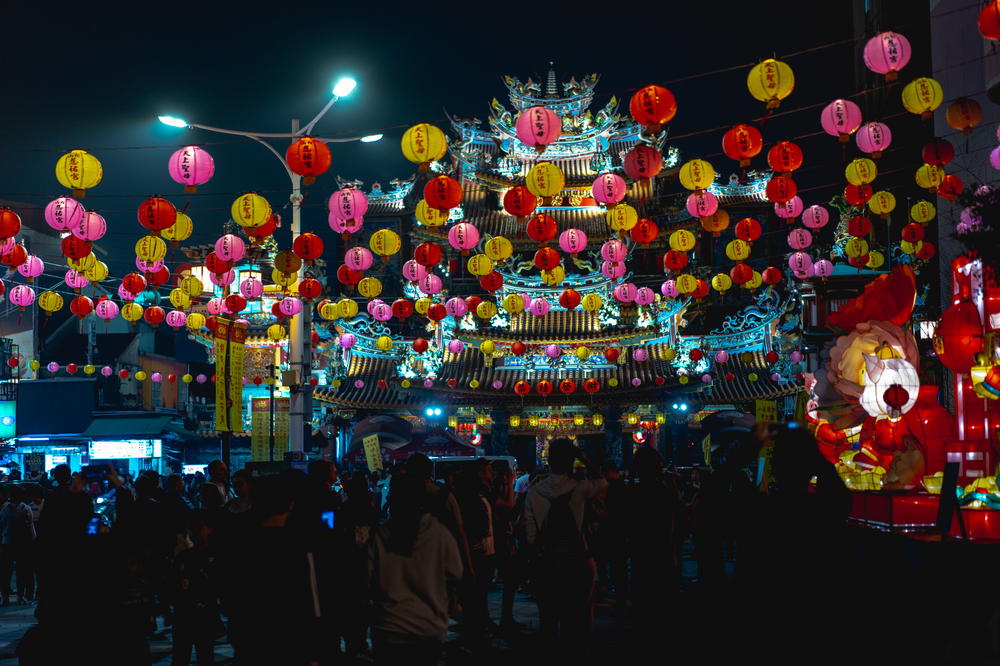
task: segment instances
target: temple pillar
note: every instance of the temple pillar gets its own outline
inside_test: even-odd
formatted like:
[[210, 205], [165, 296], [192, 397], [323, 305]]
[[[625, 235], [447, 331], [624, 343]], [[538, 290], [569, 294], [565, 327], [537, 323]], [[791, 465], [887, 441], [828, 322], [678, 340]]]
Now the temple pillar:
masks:
[[604, 431], [606, 459], [615, 462], [620, 468], [622, 464], [622, 429], [621, 422], [622, 412], [621, 408], [615, 407], [607, 408], [603, 413], [604, 419], [604, 423], [603, 427]]
[[498, 455], [503, 456], [510, 455], [509, 440], [509, 412], [504, 409], [493, 409], [490, 414], [492, 421], [491, 432], [486, 450], [488, 455]]

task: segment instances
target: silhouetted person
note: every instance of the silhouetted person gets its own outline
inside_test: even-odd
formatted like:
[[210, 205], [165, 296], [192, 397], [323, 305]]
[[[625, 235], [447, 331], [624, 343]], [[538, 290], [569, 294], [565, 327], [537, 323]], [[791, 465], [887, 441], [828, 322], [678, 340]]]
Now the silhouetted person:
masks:
[[492, 492], [492, 467], [485, 458], [481, 458], [466, 466], [460, 479], [456, 494], [462, 514], [462, 522], [468, 542], [473, 571], [466, 571], [463, 583], [462, 608], [462, 630], [465, 637], [475, 642], [486, 636], [492, 628], [488, 608], [488, 592], [494, 566], [495, 544]]
[[214, 639], [224, 633], [218, 601], [218, 576], [216, 556], [210, 544], [212, 528], [201, 511], [187, 514], [187, 534], [193, 546], [179, 553], [173, 561], [170, 597], [173, 607], [172, 637], [173, 641], [173, 666], [185, 666], [190, 663], [191, 652], [194, 647], [199, 664], [214, 664]]

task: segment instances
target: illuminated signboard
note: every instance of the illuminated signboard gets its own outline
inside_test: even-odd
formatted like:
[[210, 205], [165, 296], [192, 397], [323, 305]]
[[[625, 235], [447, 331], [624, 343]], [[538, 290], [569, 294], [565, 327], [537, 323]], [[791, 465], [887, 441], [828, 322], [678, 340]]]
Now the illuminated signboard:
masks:
[[106, 459], [159, 458], [162, 454], [162, 440], [157, 439], [153, 440], [119, 440], [97, 441], [91, 442], [89, 446], [89, 455], [91, 459], [108, 460]]
[[13, 438], [16, 434], [16, 401], [0, 401], [0, 439], [6, 439]]

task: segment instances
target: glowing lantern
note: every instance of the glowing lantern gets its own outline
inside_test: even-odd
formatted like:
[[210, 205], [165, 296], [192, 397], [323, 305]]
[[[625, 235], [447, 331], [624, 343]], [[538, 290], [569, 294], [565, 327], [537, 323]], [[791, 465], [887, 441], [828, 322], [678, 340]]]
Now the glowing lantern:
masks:
[[185, 193], [195, 193], [198, 185], [203, 185], [213, 177], [215, 168], [214, 161], [208, 152], [198, 146], [186, 146], [172, 154], [168, 161], [168, 173], [174, 181], [183, 185]]
[[296, 255], [307, 263], [311, 263], [322, 255], [324, 248], [324, 244], [322, 240], [318, 235], [306, 232], [300, 235], [294, 240], [292, 250]]
[[713, 182], [715, 177], [715, 173], [714, 169], [710, 163], [704, 160], [698, 159], [694, 159], [686, 162], [681, 166], [678, 174], [681, 185], [686, 189], [694, 191], [698, 190], [707, 189]]
[[359, 271], [367, 270], [373, 263], [373, 257], [371, 252], [366, 248], [357, 246], [349, 248], [345, 254], [345, 265], [352, 270]]
[[172, 246], [177, 246], [181, 242], [189, 238], [193, 232], [193, 223], [190, 217], [184, 213], [178, 211], [176, 215], [174, 223], [161, 231], [161, 237], [170, 242]]
[[602, 298], [597, 294], [592, 292], [587, 294], [582, 298], [581, 303], [584, 310], [588, 312], [595, 312], [600, 309], [603, 303]]
[[651, 304], [655, 299], [655, 293], [649, 287], [641, 287], [637, 289], [634, 301], [638, 306], [643, 306]]
[[[280, 217], [276, 214], [272, 214], [265, 223], [257, 227], [244, 227], [243, 229], [252, 244], [256, 244], [272, 235], [280, 223]], [[162, 233], [166, 239], [169, 229]], [[176, 243], [172, 240], [172, 244]]]
[[943, 100], [943, 91], [940, 85], [936, 80], [926, 77], [918, 77], [904, 87], [901, 94], [903, 106], [911, 113], [918, 115], [923, 119], [929, 118], [935, 109], [939, 107]]
[[462, 318], [467, 312], [467, 306], [463, 298], [458, 297], [454, 297], [445, 302], [445, 308], [447, 315], [456, 318]]
[[192, 298], [178, 288], [171, 291], [168, 297], [169, 302], [176, 308], [182, 310], [190, 306], [192, 303]]
[[268, 201], [263, 197], [255, 193], [246, 193], [237, 198], [231, 206], [231, 218], [242, 227], [257, 227], [266, 223], [272, 215], [272, 210]]
[[[506, 261], [513, 254], [513, 245], [509, 240], [502, 236], [494, 236], [484, 243], [483, 248], [483, 252], [491, 261], [498, 262]], [[586, 245], [586, 239], [582, 242]]]
[[883, 219], [887, 219], [892, 210], [896, 208], [896, 200], [893, 194], [884, 190], [875, 193], [868, 204], [873, 213], [880, 215]]
[[119, 306], [108, 298], [97, 302], [94, 308], [94, 311], [97, 317], [107, 322], [119, 315]]
[[[15, 243], [9, 251], [0, 256], [0, 263], [9, 267], [16, 267], [25, 262], [28, 256], [27, 252], [23, 246]], [[90, 243], [86, 241], [80, 241], [72, 236], [62, 240], [62, 251], [65, 256], [71, 256], [71, 254], [81, 254], [85, 251], [89, 253]], [[78, 241], [75, 243], [66, 241]]]
[[972, 366], [976, 364], [975, 358], [983, 349], [983, 334], [982, 323], [977, 307], [968, 300], [949, 306], [943, 313], [936, 328], [933, 343], [939, 361], [955, 373], [967, 374]]
[[215, 254], [224, 261], [231, 262], [239, 262], [245, 255], [245, 243], [241, 238], [233, 234], [226, 234], [217, 239], [214, 245]]
[[550, 247], [543, 247], [536, 252], [534, 256], [534, 265], [541, 270], [550, 270], [559, 265], [561, 258], [558, 251]]
[[592, 193], [595, 200], [609, 207], [613, 207], [624, 198], [626, 191], [626, 183], [622, 177], [612, 173], [605, 173], [598, 176], [594, 181], [592, 187]]
[[861, 216], [854, 216], [848, 221], [847, 228], [848, 234], [854, 237], [862, 237], [868, 235], [871, 230], [871, 222], [867, 217]]
[[888, 148], [892, 140], [892, 135], [888, 126], [883, 123], [877, 122], [871, 122], [863, 124], [854, 137], [858, 147], [862, 152], [870, 154], [872, 158], [877, 159], [881, 157], [883, 152]]
[[204, 291], [204, 286], [201, 280], [194, 276], [187, 276], [179, 282], [178, 287], [185, 293], [192, 298], [197, 297]]
[[981, 122], [983, 113], [981, 106], [977, 101], [969, 98], [962, 97], [952, 102], [948, 107], [946, 111], [946, 120], [948, 125], [966, 135], [970, 134], [973, 128]]
[[624, 261], [627, 255], [627, 248], [622, 241], [616, 239], [612, 239], [605, 242], [601, 248], [601, 256], [605, 261], [613, 263], [620, 263]]
[[633, 207], [626, 204], [622, 204], [608, 210], [606, 217], [607, 222], [610, 228], [614, 231], [628, 231], [638, 222], [638, 213]]
[[541, 243], [546, 243], [555, 237], [558, 230], [558, 225], [552, 217], [544, 213], [540, 213], [533, 216], [528, 222], [526, 226], [526, 230], [528, 235], [531, 239]]
[[727, 244], [725, 249], [726, 255], [730, 260], [737, 261], [741, 261], [745, 259], [749, 256], [751, 248], [749, 243], [739, 239], [735, 239]]
[[205, 316], [199, 313], [191, 313], [187, 315], [186, 326], [189, 330], [198, 330], [205, 326], [206, 322]]
[[816, 276], [824, 279], [832, 275], [833, 269], [833, 263], [826, 259], [820, 259], [813, 264], [813, 272]]
[[571, 228], [562, 232], [559, 237], [559, 244], [561, 249], [565, 252], [575, 256], [586, 248], [588, 239], [584, 232], [575, 228]]
[[869, 245], [864, 239], [857, 237], [849, 239], [844, 247], [845, 253], [849, 258], [860, 258], [867, 254], [869, 250]]
[[761, 274], [763, 282], [769, 285], [779, 284], [783, 278], [783, 274], [781, 270], [772, 266], [765, 269]]
[[[322, 292], [322, 285], [318, 280], [311, 278], [307, 278], [298, 283], [298, 293], [300, 297], [305, 300], [312, 300], [320, 296]], [[361, 292], [359, 283], [359, 294]], [[238, 309], [242, 310], [243, 308]]]
[[741, 123], [734, 126], [724, 134], [722, 142], [723, 151], [729, 158], [739, 162], [739, 167], [745, 167], [749, 165], [752, 158], [759, 154], [763, 146], [763, 139], [759, 130], [753, 126]]
[[1000, 41], [1000, 4], [995, 0], [990, 0], [981, 9], [978, 19], [978, 28], [981, 34], [987, 39], [995, 41]]
[[233, 268], [233, 263], [229, 261], [225, 260], [220, 257], [213, 251], [206, 255], [205, 262], [205, 268], [210, 272], [219, 275], [226, 273]]
[[502, 304], [503, 308], [509, 313], [514, 314], [524, 311], [525, 305], [523, 298], [518, 294], [509, 294], [503, 299]]
[[704, 230], [710, 232], [714, 237], [718, 237], [722, 232], [729, 227], [730, 221], [729, 215], [725, 210], [719, 209], [712, 214], [700, 218], [700, 222]]
[[925, 233], [924, 227], [922, 225], [915, 223], [911, 223], [903, 227], [901, 234], [901, 238], [905, 241], [911, 243], [916, 243], [924, 239]]
[[786, 202], [782, 203], [774, 203], [774, 209], [775, 213], [779, 218], [784, 219], [789, 223], [802, 213], [804, 205], [800, 197], [795, 196]]
[[154, 196], [140, 204], [137, 211], [137, 217], [140, 224], [146, 228], [152, 230], [155, 234], [173, 225], [176, 221], [177, 211], [173, 204], [161, 197]]
[[530, 393], [531, 389], [531, 384], [523, 380], [519, 380], [519, 381], [515, 383], [514, 388], [515, 393], [522, 396]]
[[462, 188], [458, 181], [446, 175], [439, 175], [429, 180], [425, 185], [423, 193], [429, 207], [444, 211], [459, 205], [462, 201], [463, 195]]
[[500, 289], [503, 285], [503, 278], [501, 274], [495, 270], [479, 278], [480, 286], [486, 291], [492, 292]]
[[299, 299], [292, 297], [284, 297], [278, 304], [280, 310], [283, 315], [289, 317], [299, 314], [302, 309], [302, 304]]
[[627, 152], [623, 160], [623, 168], [627, 176], [636, 180], [645, 185], [662, 170], [663, 164], [662, 154], [654, 148], [645, 144], [638, 144]]
[[402, 269], [402, 276], [407, 280], [413, 282], [419, 281], [422, 278], [427, 274], [427, 268], [412, 259], [404, 262]]
[[108, 267], [104, 262], [96, 261], [94, 265], [84, 270], [83, 275], [87, 280], [94, 283], [99, 282], [108, 277], [109, 271]]
[[377, 337], [375, 345], [377, 349], [384, 352], [388, 352], [392, 350], [393, 346], [393, 341], [391, 337], [384, 335]]
[[274, 342], [278, 342], [286, 337], [286, 332], [284, 327], [280, 324], [271, 324], [267, 330], [267, 338]]
[[767, 156], [767, 160], [770, 167], [777, 173], [788, 174], [800, 168], [803, 162], [803, 154], [798, 145], [789, 141], [780, 141], [769, 150]]
[[919, 260], [927, 261], [931, 259], [936, 252], [936, 248], [930, 241], [922, 241], [914, 254]]
[[460, 222], [449, 229], [448, 236], [449, 242], [453, 248], [460, 250], [464, 254], [468, 254], [468, 251], [475, 247], [479, 241], [480, 237], [479, 231], [473, 224], [465, 222]]
[[160, 306], [152, 306], [145, 309], [143, 313], [143, 319], [149, 324], [154, 327], [163, 322], [167, 313]]
[[919, 200], [910, 208], [910, 216], [913, 220], [922, 224], [926, 224], [936, 216], [936, 208], [931, 202], [923, 200]]
[[528, 308], [528, 309], [533, 315], [541, 317], [546, 315], [550, 310], [551, 306], [549, 302], [543, 298], [537, 298], [532, 300]]
[[731, 278], [732, 282], [739, 285], [743, 285], [750, 281], [753, 277], [754, 272], [751, 267], [743, 263], [737, 263], [730, 271], [729, 277]]
[[711, 283], [712, 288], [721, 293], [724, 293], [732, 287], [733, 281], [730, 276], [723, 273], [719, 273], [712, 278]]
[[796, 272], [808, 272], [812, 267], [813, 263], [811, 258], [807, 253], [800, 251], [791, 254], [788, 260], [788, 264], [791, 269]]
[[880, 268], [884, 263], [884, 256], [880, 251], [872, 250], [868, 254], [869, 258], [865, 265], [867, 268], [874, 269]]
[[942, 178], [937, 190], [938, 196], [951, 200], [963, 192], [963, 183], [959, 177], [953, 174], [947, 174]]
[[24, 285], [17, 285], [10, 290], [9, 298], [12, 303], [22, 310], [31, 305], [35, 299], [35, 292], [30, 286]]
[[552, 197], [561, 192], [565, 185], [565, 177], [562, 171], [557, 166], [550, 162], [539, 162], [530, 169], [527, 175], [525, 184], [529, 191], [537, 197], [542, 197], [544, 205], [549, 205]]
[[863, 60], [867, 68], [877, 74], [884, 75], [887, 82], [896, 81], [898, 73], [909, 61], [912, 53], [910, 43], [903, 35], [891, 31], [887, 31], [878, 34], [868, 40], [863, 51]]
[[441, 226], [447, 222], [449, 215], [448, 211], [443, 211], [430, 207], [426, 201], [422, 199], [415, 207], [414, 215], [421, 224], [428, 227], [437, 227]]
[[824, 131], [828, 134], [837, 137], [840, 142], [846, 143], [851, 135], [859, 128], [862, 122], [862, 114], [858, 105], [849, 100], [837, 99], [826, 106], [821, 113], [821, 124]]
[[661, 126], [669, 122], [676, 115], [677, 105], [674, 95], [666, 88], [656, 85], [647, 85], [637, 91], [630, 100], [629, 111], [635, 121], [647, 128], [650, 133], [655, 134], [659, 132]]
[[413, 254], [414, 260], [419, 264], [425, 267], [431, 267], [436, 265], [442, 260], [442, 250], [438, 245], [432, 242], [424, 242], [416, 247]]
[[70, 188], [74, 197], [80, 198], [85, 196], [85, 190], [96, 186], [101, 182], [103, 174], [102, 165], [98, 159], [84, 150], [73, 150], [58, 159], [55, 169], [56, 177], [59, 183], [65, 187]]
[[483, 276], [489, 273], [493, 270], [493, 263], [486, 254], [475, 254], [468, 259], [467, 268], [470, 274], [479, 277]]
[[32, 255], [27, 255], [25, 259], [21, 264], [16, 267], [19, 274], [26, 278], [27, 283], [33, 282], [34, 278], [40, 276], [44, 271], [44, 264], [43, 260], [36, 256]]
[[873, 188], [867, 184], [858, 186], [848, 184], [844, 190], [844, 198], [846, 202], [852, 206], [859, 207], [864, 205], [870, 200], [874, 193]]
[[497, 305], [491, 301], [483, 301], [476, 306], [475, 311], [478, 317], [485, 320], [491, 320], [497, 313]]
[[368, 209], [368, 201], [364, 193], [353, 187], [345, 187], [332, 194], [328, 200], [329, 214], [329, 222], [334, 231], [338, 231], [333, 221], [340, 221], [341, 225], [336, 225], [343, 229], [341, 233], [354, 231], [359, 228]]
[[845, 169], [845, 177], [850, 184], [857, 186], [871, 183], [876, 178], [878, 171], [876, 165], [872, 160], [865, 158], [859, 158], [851, 161]]
[[286, 151], [286, 161], [290, 170], [294, 173], [303, 177], [303, 185], [312, 185], [318, 176], [326, 172], [330, 167], [332, 160], [331, 151], [325, 143], [310, 136], [303, 136], [292, 142]]
[[369, 276], [362, 279], [357, 283], [357, 289], [360, 296], [367, 298], [374, 298], [381, 294], [383, 287], [381, 281], [374, 277]]
[[747, 80], [747, 86], [750, 93], [757, 100], [765, 103], [768, 110], [778, 108], [781, 100], [789, 96], [793, 90], [795, 82], [793, 71], [786, 63], [773, 59], [767, 59], [750, 69]]
[[129, 302], [122, 305], [120, 312], [124, 320], [131, 322], [135, 322], [142, 318], [144, 310], [139, 304], [133, 302]]
[[336, 313], [339, 318], [350, 319], [357, 315], [359, 310], [358, 305], [354, 300], [347, 298], [342, 298], [336, 304]]
[[687, 252], [694, 248], [696, 241], [694, 234], [684, 229], [680, 229], [671, 233], [668, 239], [668, 242], [671, 249], [683, 252]]
[[812, 242], [812, 234], [806, 229], [797, 228], [789, 232], [787, 239], [788, 246], [796, 250], [800, 250], [808, 248]]
[[[17, 235], [21, 229], [21, 219], [17, 213], [8, 208], [0, 208], [0, 239], [8, 239]], [[79, 226], [79, 222], [72, 227], [74, 234], [82, 238], [84, 237], [77, 234], [75, 230]], [[85, 214], [81, 219], [86, 218]], [[97, 240], [95, 239], [85, 239], [88, 240]]]
[[46, 314], [46, 316], [51, 316], [51, 313], [58, 311], [63, 307], [64, 301], [61, 295], [53, 291], [45, 291], [39, 295], [37, 300], [39, 308], [43, 310]]
[[663, 260], [664, 270], [677, 271], [686, 267], [688, 263], [688, 255], [684, 252], [673, 250], [669, 250], [664, 255]]
[[381, 257], [382, 262], [388, 262], [390, 256], [399, 252], [402, 246], [401, 239], [397, 233], [389, 229], [381, 229], [372, 234], [369, 245], [373, 252]]
[[797, 186], [794, 180], [788, 176], [778, 175], [770, 179], [766, 187], [766, 193], [767, 197], [771, 202], [778, 203], [784, 203], [792, 199], [797, 194]]
[[420, 123], [408, 129], [402, 136], [401, 146], [404, 157], [411, 162], [419, 164], [419, 169], [422, 173], [427, 171], [431, 162], [441, 159], [447, 151], [447, 139], [444, 133], [438, 128], [427, 123]]
[[761, 286], [763, 281], [762, 274], [756, 271], [751, 271], [751, 275], [750, 279], [743, 283], [741, 286], [746, 289], [755, 289]]
[[687, 209], [692, 217], [704, 218], [712, 215], [717, 212], [719, 207], [717, 196], [706, 190], [698, 190], [693, 192], [687, 197], [686, 204]]
[[676, 277], [675, 284], [677, 291], [681, 294], [691, 294], [697, 287], [697, 279], [691, 275], [686, 273]]
[[565, 270], [561, 265], [557, 265], [550, 269], [545, 269], [541, 270], [540, 275], [542, 282], [548, 286], [553, 287], [559, 286], [565, 278], [566, 275]]
[[147, 286], [147, 282], [145, 278], [138, 273], [129, 273], [122, 280], [122, 285], [128, 293], [139, 294], [145, 290]]
[[748, 217], [743, 219], [738, 222], [735, 228], [735, 234], [737, 238], [749, 244], [759, 239], [762, 233], [762, 228], [760, 224], [757, 220]]
[[47, 204], [44, 210], [44, 217], [47, 224], [52, 228], [58, 231], [70, 229], [76, 226], [84, 216], [85, 211], [83, 205], [70, 197], [58, 197]]
[[929, 190], [932, 194], [936, 192], [945, 176], [944, 169], [940, 166], [925, 164], [916, 169], [915, 180], [919, 187]]
[[602, 261], [601, 272], [606, 278], [614, 280], [620, 278], [625, 274], [625, 267], [624, 263], [618, 262]]
[[646, 218], [642, 218], [630, 232], [632, 239], [644, 247], [647, 247], [651, 242], [655, 241], [659, 233], [658, 225], [654, 222]]
[[562, 127], [561, 118], [554, 112], [545, 106], [534, 106], [521, 111], [515, 123], [515, 128], [518, 139], [527, 146], [534, 147], [536, 153], [542, 153], [547, 146], [555, 142], [561, 133]]
[[521, 222], [534, 211], [537, 206], [538, 201], [536, 196], [529, 191], [528, 188], [522, 185], [518, 185], [511, 188], [504, 194], [503, 201], [504, 210], [509, 214], [516, 217]]
[[81, 319], [83, 319], [93, 311], [94, 307], [93, 301], [88, 297], [80, 295], [72, 299], [70, 303], [70, 310], [73, 314]]

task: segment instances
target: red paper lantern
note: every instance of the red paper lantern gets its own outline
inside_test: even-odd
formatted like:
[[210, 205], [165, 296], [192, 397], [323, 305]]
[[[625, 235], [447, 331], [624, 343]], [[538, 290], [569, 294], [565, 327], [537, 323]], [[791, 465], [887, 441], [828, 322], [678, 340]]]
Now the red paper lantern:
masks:
[[427, 351], [429, 347], [429, 343], [426, 339], [422, 338], [416, 338], [412, 343], [412, 347], [416, 353], [423, 353]]
[[763, 144], [761, 132], [753, 126], [741, 123], [734, 126], [724, 134], [722, 142], [723, 151], [729, 158], [739, 162], [740, 167], [745, 167], [749, 165], [752, 158], [761, 152]]
[[674, 95], [666, 88], [656, 85], [648, 85], [635, 92], [630, 100], [629, 109], [630, 113], [636, 122], [651, 129], [653, 133], [659, 132], [660, 126], [669, 122], [677, 112], [677, 104]]
[[467, 309], [470, 312], [475, 313], [479, 304], [480, 304], [484, 301], [479, 297], [474, 295], [466, 298], [465, 301]]
[[610, 363], [616, 363], [620, 355], [620, 350], [614, 347], [609, 347], [604, 353], [606, 360]]
[[[172, 373], [167, 374], [167, 379], [169, 383], [175, 383], [177, 378], [176, 374]], [[255, 383], [259, 384], [260, 382], [260, 378], [258, 377], [256, 378], [255, 379]]]
[[904, 241], [911, 243], [916, 243], [923, 240], [925, 235], [925, 230], [923, 226], [917, 223], [910, 223], [902, 228], [901, 236]]
[[[71, 259], [81, 259], [89, 255], [92, 250], [92, 242], [71, 235], [61, 240], [61, 251], [64, 256]], [[26, 253], [21, 245], [15, 245], [10, 254], [20, 251], [26, 259]], [[24, 260], [23, 258], [19, 263], [6, 265], [20, 265]]]
[[753, 277], [753, 269], [748, 265], [744, 263], [738, 263], [730, 269], [730, 277], [734, 283], [741, 285], [750, 281]]
[[444, 305], [437, 303], [433, 303], [428, 307], [427, 316], [431, 321], [437, 322], [443, 320], [447, 315], [447, 311]]
[[21, 231], [21, 220], [17, 213], [8, 208], [0, 208], [0, 238], [5, 239], [16, 236]]
[[561, 307], [565, 308], [567, 310], [573, 310], [579, 305], [582, 299], [581, 294], [576, 290], [571, 288], [563, 291], [560, 295], [558, 301]]
[[[205, 327], [209, 330], [215, 332], [218, 324], [216, 315], [210, 315], [206, 319]], [[277, 305], [275, 303], [275, 308]]]
[[702, 359], [704, 355], [702, 351], [696, 348], [697, 349], [692, 349], [689, 353], [689, 359], [693, 361], [698, 361]]
[[429, 180], [424, 188], [424, 198], [430, 207], [438, 210], [447, 211], [461, 203], [463, 196], [462, 188], [459, 182], [447, 175], [439, 175]]
[[70, 301], [70, 308], [71, 312], [82, 319], [86, 317], [89, 313], [93, 311], [94, 305], [93, 301], [88, 297], [80, 295], [82, 296], [77, 296]]
[[665, 384], [666, 381], [664, 377], [660, 376], [656, 376], [658, 377], [655, 377], [654, 382], [657, 386], [661, 386]]
[[795, 182], [790, 176], [779, 175], [772, 178], [768, 183], [766, 189], [767, 198], [774, 203], [785, 203], [791, 200], [797, 194], [797, 186]]
[[755, 219], [747, 217], [739, 221], [736, 225], [735, 230], [735, 234], [737, 238], [746, 242], [751, 243], [759, 239], [762, 233], [762, 228], [760, 223]]
[[527, 187], [523, 185], [517, 185], [506, 192], [503, 199], [503, 206], [505, 211], [509, 214], [519, 218], [524, 218], [533, 213], [537, 205], [537, 197], [529, 191]]
[[401, 320], [406, 319], [412, 315], [414, 311], [414, 306], [410, 301], [404, 298], [400, 298], [392, 302], [391, 309], [393, 316]]
[[255, 227], [243, 227], [242, 230], [250, 240], [254, 244], [272, 235], [277, 228], [279, 219], [277, 215], [274, 214], [262, 225]]
[[853, 267], [860, 269], [865, 267], [870, 260], [870, 255], [866, 253], [866, 254], [860, 257], [852, 257], [848, 258], [848, 264]]
[[22, 245], [16, 244], [11, 251], [1, 256], [0, 257], [0, 263], [13, 268], [22, 265], [27, 259], [27, 252]]
[[16, 357], [10, 357], [7, 361], [8, 367], [13, 368], [17, 368], [20, 363], [19, 359]]
[[446, 384], [451, 388], [456, 388], [457, 386], [457, 380], [454, 378], [448, 378], [450, 379], [446, 380]]
[[177, 211], [173, 204], [161, 197], [154, 196], [139, 205], [137, 214], [139, 223], [144, 227], [153, 231], [158, 232], [174, 225], [177, 220]]
[[246, 299], [240, 294], [231, 294], [225, 298], [225, 307], [228, 312], [235, 314], [242, 312], [245, 307], [246, 307], [247, 303]]
[[780, 173], [787, 174], [800, 168], [803, 162], [803, 155], [802, 151], [796, 144], [789, 141], [781, 141], [776, 144], [769, 151], [767, 156], [768, 164], [775, 172]]
[[640, 143], [632, 148], [623, 158], [623, 169], [628, 177], [640, 181], [647, 182], [659, 174], [663, 166], [663, 158], [661, 152], [650, 146]]
[[141, 274], [133, 272], [126, 275], [122, 280], [122, 285], [125, 291], [129, 292], [131, 294], [137, 295], [144, 291], [147, 286], [147, 282]]
[[322, 240], [318, 235], [309, 232], [299, 235], [293, 242], [293, 251], [296, 256], [307, 262], [311, 262], [321, 256], [324, 250], [324, 244]]
[[709, 287], [708, 283], [704, 280], [698, 278], [696, 288], [689, 295], [694, 298], [699, 299], [706, 297], [709, 293]]
[[964, 187], [963, 183], [959, 177], [953, 174], [946, 174], [937, 188], [937, 192], [938, 196], [951, 200], [962, 193]]
[[345, 265], [341, 265], [337, 271], [337, 280], [348, 287], [353, 287], [357, 285], [364, 276], [364, 272], [354, 270]]
[[926, 261], [932, 258], [936, 252], [936, 248], [934, 244], [925, 240], [915, 254], [916, 258]]
[[871, 230], [871, 222], [866, 216], [854, 216], [848, 221], [847, 229], [850, 236], [857, 237], [862, 237], [868, 235]]
[[1000, 41], [1000, 4], [995, 0], [991, 0], [982, 7], [979, 15], [977, 25], [979, 31], [984, 38], [994, 41]]
[[883, 399], [886, 405], [894, 410], [898, 410], [905, 405], [909, 398], [909, 392], [902, 386], [898, 384], [891, 384], [883, 393]]
[[536, 387], [537, 392], [542, 395], [547, 395], [551, 394], [553, 390], [553, 386], [551, 381], [543, 379], [544, 380], [539, 381]]
[[511, 352], [516, 356], [521, 356], [525, 354], [527, 350], [527, 346], [522, 341], [515, 341], [511, 346]]
[[668, 250], [663, 257], [664, 270], [679, 271], [686, 267], [688, 263], [688, 253], [675, 250]]
[[164, 320], [166, 314], [163, 308], [158, 306], [150, 306], [145, 309], [143, 313], [143, 317], [146, 322], [155, 327]]
[[[388, 385], [385, 379], [379, 379], [377, 382], [377, 387], [381, 389], [385, 389]], [[316, 381], [316, 378], [311, 378], [310, 381], [311, 384], [315, 385]]]
[[222, 274], [226, 273], [233, 268], [233, 262], [221, 259], [214, 251], [208, 254], [205, 259], [205, 266], [208, 271], [217, 274]]
[[293, 141], [286, 151], [286, 161], [290, 170], [294, 173], [303, 176], [303, 185], [312, 185], [315, 181], [316, 177], [324, 173], [330, 168], [332, 160], [331, 151], [325, 143], [310, 136], [305, 136]]
[[161, 266], [158, 270], [150, 274], [147, 273], [149, 286], [156, 287], [166, 284], [170, 279], [170, 272], [165, 266]]
[[775, 351], [771, 350], [765, 354], [765, 359], [768, 364], [772, 364], [776, 363], [779, 359], [779, 355]]
[[864, 206], [872, 197], [874, 193], [871, 184], [853, 185], [848, 184], [844, 190], [844, 199], [849, 205], [857, 207]]
[[301, 299], [311, 300], [321, 296], [323, 287], [321, 283], [317, 280], [313, 278], [307, 278], [300, 281], [298, 285], [298, 293]]
[[125, 369], [121, 369], [120, 371], [119, 369], [118, 376], [122, 379], [127, 379], [129, 376], [129, 371]]
[[595, 378], [589, 378], [584, 381], [583, 387], [586, 393], [595, 393], [600, 390], [600, 382]]
[[983, 330], [978, 310], [974, 304], [967, 300], [948, 307], [942, 314], [937, 327], [934, 340], [934, 349], [940, 361], [954, 373], [967, 374], [971, 366], [975, 364], [975, 356], [983, 350]]
[[499, 290], [503, 285], [503, 278], [501, 274], [495, 270], [479, 278], [479, 284], [485, 291], [492, 292]]
[[564, 394], [571, 394], [575, 392], [577, 387], [575, 382], [570, 379], [564, 379], [559, 382], [558, 388], [560, 392]]
[[535, 252], [534, 259], [535, 266], [541, 270], [550, 270], [559, 265], [561, 258], [558, 251], [551, 247], [544, 247]]
[[528, 394], [531, 390], [531, 384], [524, 380], [520, 380], [514, 384], [514, 392], [519, 395], [524, 395]]
[[419, 245], [414, 249], [413, 256], [414, 260], [419, 264], [426, 267], [436, 266], [442, 260], [442, 251], [439, 245], [428, 241]]
[[765, 284], [772, 285], [780, 283], [783, 279], [784, 275], [782, 271], [775, 267], [772, 266], [765, 269], [762, 273], [762, 280]]
[[536, 214], [527, 222], [527, 233], [530, 238], [538, 242], [543, 243], [547, 242], [554, 238], [558, 229], [556, 221], [547, 214]]
[[936, 138], [924, 145], [921, 155], [925, 163], [937, 166], [943, 166], [951, 162], [954, 158], [955, 154], [955, 150], [951, 143], [944, 139]]
[[654, 222], [642, 217], [630, 231], [631, 238], [637, 243], [646, 246], [650, 243], [656, 240], [659, 233], [658, 225]]

